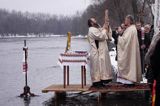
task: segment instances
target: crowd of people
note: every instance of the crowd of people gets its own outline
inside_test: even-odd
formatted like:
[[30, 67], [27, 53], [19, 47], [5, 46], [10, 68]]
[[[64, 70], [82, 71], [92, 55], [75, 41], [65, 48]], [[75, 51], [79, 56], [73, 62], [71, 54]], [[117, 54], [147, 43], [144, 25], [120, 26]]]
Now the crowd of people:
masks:
[[[156, 89], [156, 106], [160, 106], [160, 103], [157, 101], [160, 100], [160, 68], [159, 70], [160, 62], [160, 31], [159, 33], [154, 35], [154, 32], [153, 25], [147, 24], [142, 25], [141, 21], [136, 23], [132, 15], [127, 15], [124, 20], [124, 24], [123, 22], [119, 27], [117, 27], [115, 31], [112, 31], [110, 26], [109, 23], [109, 19], [105, 17], [105, 21], [103, 27], [100, 27], [95, 18], [93, 17], [88, 20], [89, 31], [88, 32], [88, 38], [91, 49], [90, 52], [90, 66], [92, 83], [92, 87], [101, 88], [106, 86], [107, 84], [112, 83], [113, 76], [112, 74], [111, 61], [109, 56], [109, 52], [107, 42], [108, 41], [113, 37], [114, 38], [114, 42], [116, 46], [117, 55], [116, 58], [118, 65], [117, 83], [120, 83], [129, 86], [135, 86], [136, 83], [140, 83], [141, 80], [142, 82], [142, 75], [146, 73], [148, 80], [149, 78], [148, 82], [152, 85], [154, 80], [156, 80], [157, 84]], [[148, 73], [148, 70], [152, 72]]]

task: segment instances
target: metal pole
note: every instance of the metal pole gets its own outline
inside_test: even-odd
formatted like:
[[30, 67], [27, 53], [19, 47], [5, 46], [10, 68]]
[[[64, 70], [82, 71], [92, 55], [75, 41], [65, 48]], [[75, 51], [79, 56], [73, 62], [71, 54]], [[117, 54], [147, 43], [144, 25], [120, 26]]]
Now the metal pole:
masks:
[[27, 75], [27, 70], [25, 73], [25, 85], [28, 86]]
[[28, 56], [27, 51], [26, 44], [26, 40], [24, 40], [24, 49], [23, 49], [25, 52], [25, 66], [26, 64], [25, 72], [25, 86], [29, 85], [26, 83], [28, 83], [27, 78], [27, 73], [28, 69], [27, 71], [28, 67], [27, 60], [27, 54]]
[[26, 46], [26, 40], [24, 40], [24, 45], [23, 50], [25, 53], [25, 62], [24, 60], [25, 64], [24, 68], [25, 72], [25, 84], [24, 91], [21, 95], [20, 93], [20, 97], [28, 98], [28, 93], [30, 96], [34, 96], [36, 95], [30, 92], [30, 87], [28, 85], [27, 73], [28, 69], [27, 56], [28, 58], [28, 48]]

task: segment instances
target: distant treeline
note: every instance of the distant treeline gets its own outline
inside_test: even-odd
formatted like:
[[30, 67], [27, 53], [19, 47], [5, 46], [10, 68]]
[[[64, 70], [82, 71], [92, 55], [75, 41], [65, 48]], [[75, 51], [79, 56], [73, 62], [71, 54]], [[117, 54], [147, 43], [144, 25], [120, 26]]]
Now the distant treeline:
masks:
[[[16, 11], [9, 11], [4, 9], [0, 9], [0, 35], [5, 36], [6, 34], [6, 36], [10, 34], [14, 35], [19, 34], [19, 35], [36, 34], [65, 34], [69, 31], [73, 33], [73, 35], [77, 35], [80, 34], [84, 35], [87, 34], [88, 29], [87, 22], [88, 18], [92, 17], [96, 17], [101, 26], [104, 20], [104, 13], [105, 9], [108, 9], [109, 11], [110, 22], [112, 27], [113, 28], [119, 25], [123, 22], [124, 17], [128, 14], [132, 14], [138, 22], [139, 21], [150, 23], [153, 23], [153, 16], [151, 12], [151, 6], [152, 0], [100, 0], [94, 0], [92, 4], [82, 13], [78, 13], [78, 12], [73, 16], [59, 16], [46, 14], [38, 13], [35, 14], [26, 12], [27, 13], [24, 13]], [[141, 10], [141, 14], [140, 16], [140, 12]]]
[[27, 12], [25, 13], [14, 11], [9, 12], [9, 11], [2, 9], [0, 9], [0, 34], [3, 35], [7, 35], [11, 34], [13, 35], [17, 34], [21, 35], [32, 34], [64, 34], [68, 31], [74, 32], [78, 32], [80, 26], [73, 26], [73, 25], [79, 24], [77, 20], [79, 20], [80, 16], [77, 16], [77, 15], [71, 18], [72, 17], [61, 16], [51, 15], [53, 16], [46, 14], [40, 14], [42, 13], [32, 14]]

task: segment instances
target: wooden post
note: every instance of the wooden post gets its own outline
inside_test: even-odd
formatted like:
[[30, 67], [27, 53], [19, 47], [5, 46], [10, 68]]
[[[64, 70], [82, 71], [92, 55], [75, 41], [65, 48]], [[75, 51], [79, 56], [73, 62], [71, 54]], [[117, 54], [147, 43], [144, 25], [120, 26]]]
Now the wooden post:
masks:
[[83, 85], [84, 81], [84, 70], [82, 65], [81, 68], [81, 84], [83, 89], [83, 87], [84, 83]]
[[86, 67], [84, 65], [84, 84], [86, 87]]
[[67, 66], [67, 86], [69, 86], [69, 66]]
[[66, 66], [63, 67], [64, 71], [64, 88], [66, 88]]

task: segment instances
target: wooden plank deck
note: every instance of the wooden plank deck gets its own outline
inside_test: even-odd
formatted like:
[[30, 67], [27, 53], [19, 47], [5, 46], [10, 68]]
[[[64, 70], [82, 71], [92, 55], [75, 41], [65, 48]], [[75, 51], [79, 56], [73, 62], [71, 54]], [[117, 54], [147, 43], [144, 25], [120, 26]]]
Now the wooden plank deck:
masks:
[[88, 91], [99, 92], [103, 92], [101, 93], [106, 92], [110, 92], [125, 91], [141, 91], [150, 90], [150, 88], [148, 84], [137, 84], [134, 86], [126, 86], [122, 84], [109, 84], [104, 88], [99, 89], [95, 88], [91, 88], [90, 85], [83, 86], [85, 87], [83, 89], [80, 84], [74, 84], [76, 85], [72, 85], [66, 86], [66, 88], [63, 87], [63, 85], [52, 85], [42, 90], [43, 93], [52, 92], [69, 92], [74, 91], [72, 92], [77, 91]]

